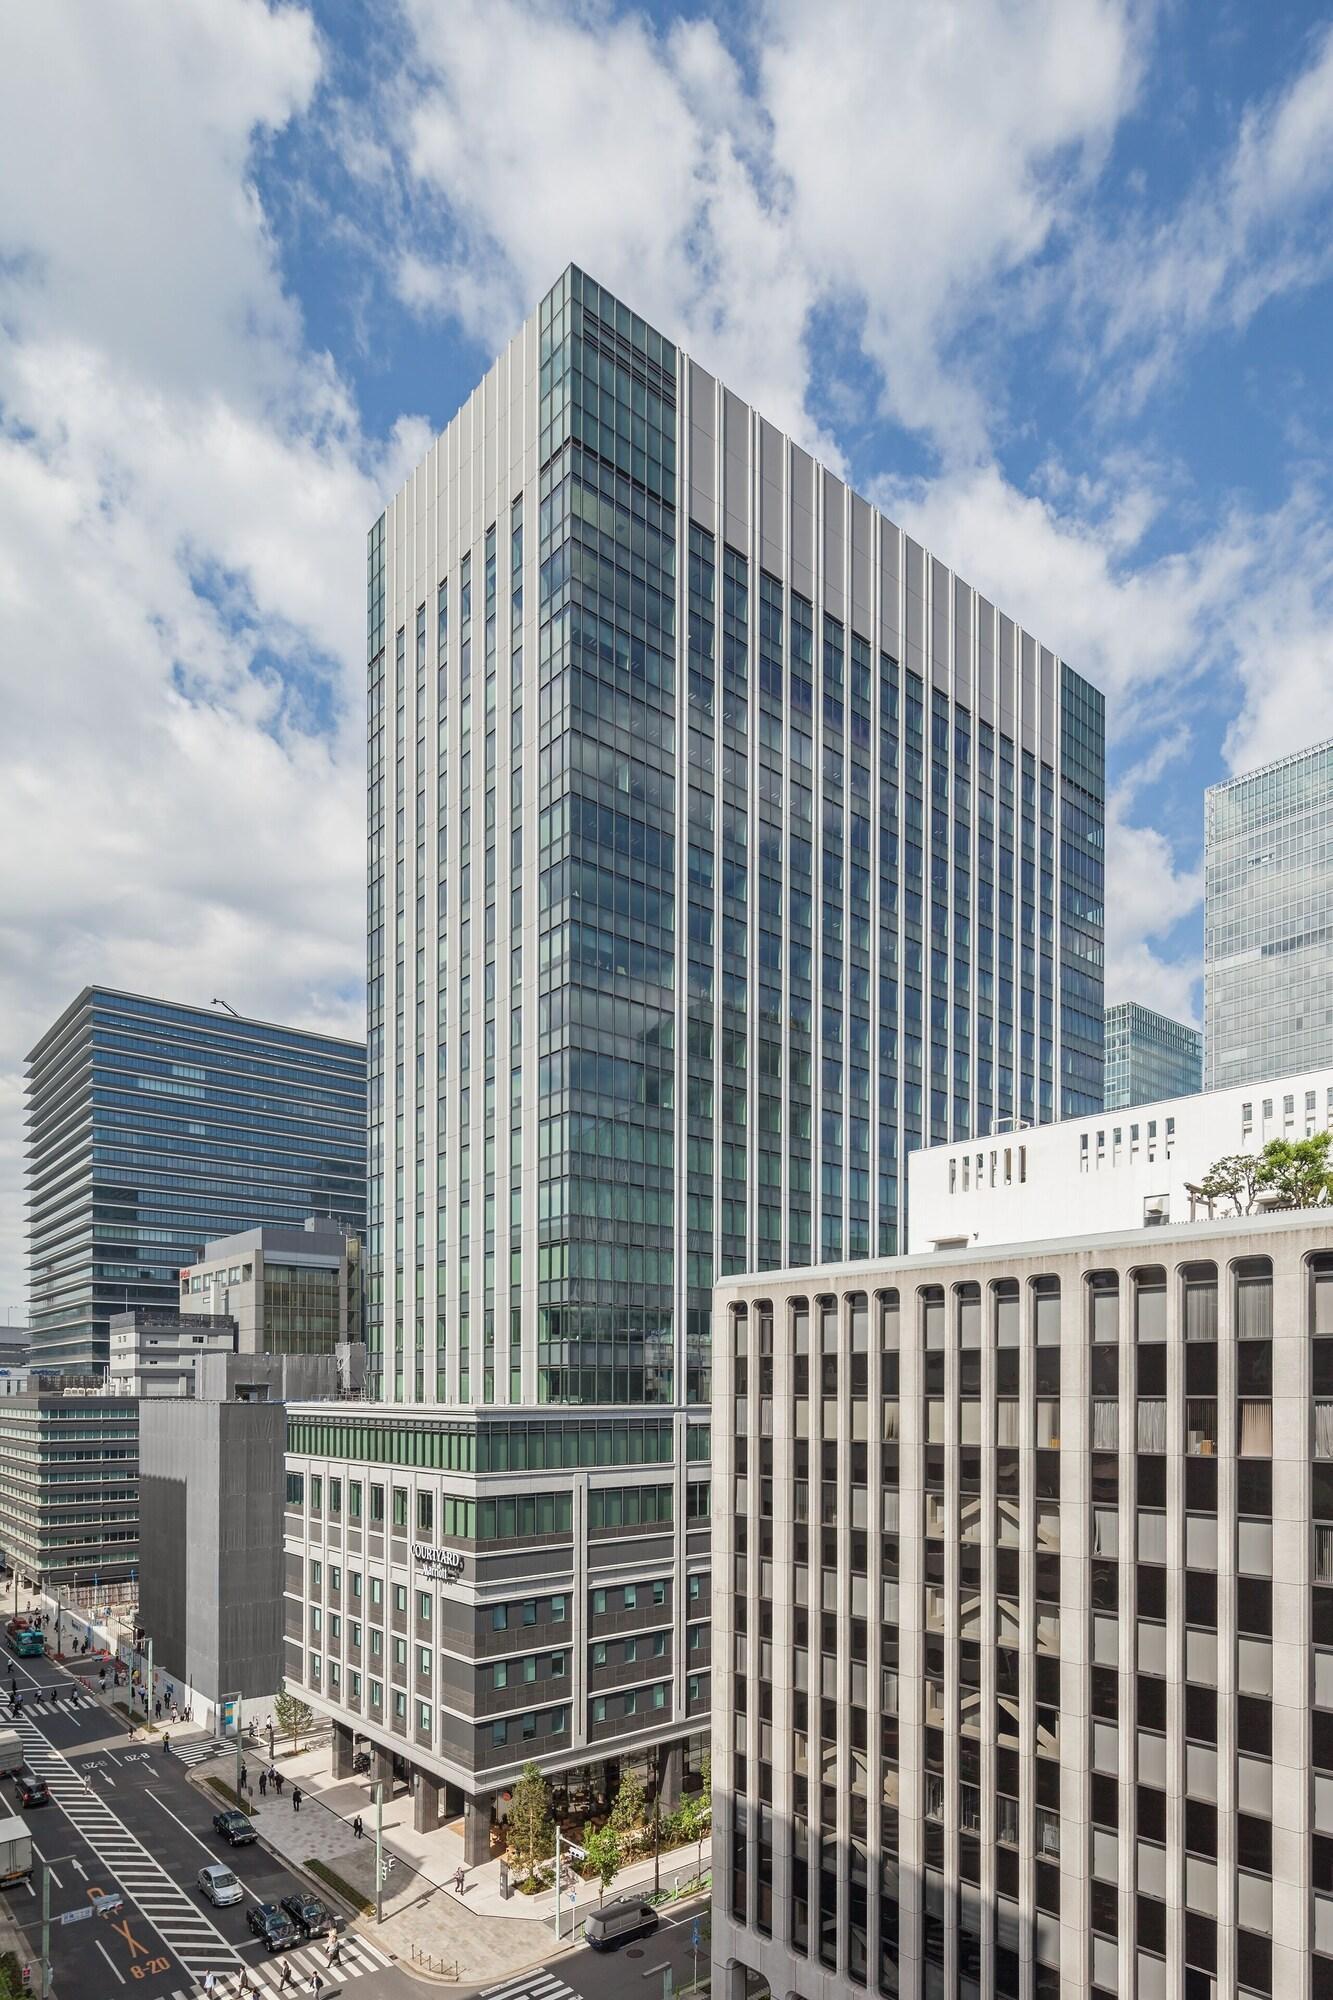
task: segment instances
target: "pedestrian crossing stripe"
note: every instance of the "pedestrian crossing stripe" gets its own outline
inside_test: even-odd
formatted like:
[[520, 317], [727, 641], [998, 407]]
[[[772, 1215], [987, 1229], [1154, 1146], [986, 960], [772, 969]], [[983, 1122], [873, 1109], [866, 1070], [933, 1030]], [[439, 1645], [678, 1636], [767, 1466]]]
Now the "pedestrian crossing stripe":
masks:
[[[58, 1702], [40, 1700], [24, 1695], [19, 1712], [19, 1719], [28, 1714], [45, 1716], [61, 1714], [77, 1709], [95, 1705], [95, 1698], [90, 1695], [76, 1695], [65, 1697]], [[13, 1722], [12, 1704], [9, 1714], [4, 1719], [8, 1722]]]
[[485, 1990], [481, 2000], [577, 2000], [574, 1990], [553, 1974], [536, 1968]]
[[193, 1765], [227, 1753], [231, 1747], [215, 1739], [203, 1739], [180, 1743], [172, 1742], [169, 1753], [185, 1765]]
[[[344, 1936], [339, 1961], [331, 1967], [324, 1947], [307, 1946], [264, 1956], [246, 1968], [263, 1993], [282, 1992], [282, 1967], [290, 1967], [292, 1978], [286, 1991], [296, 1994], [309, 1990], [310, 1976], [318, 1970], [327, 1989], [338, 1990], [348, 1981], [385, 1970], [392, 1962], [390, 1956], [358, 1935]], [[218, 2000], [231, 2000], [247, 1991], [242, 1973], [217, 1972], [215, 1982]], [[191, 1993], [177, 1988], [168, 2000], [198, 2000], [198, 1988]]]

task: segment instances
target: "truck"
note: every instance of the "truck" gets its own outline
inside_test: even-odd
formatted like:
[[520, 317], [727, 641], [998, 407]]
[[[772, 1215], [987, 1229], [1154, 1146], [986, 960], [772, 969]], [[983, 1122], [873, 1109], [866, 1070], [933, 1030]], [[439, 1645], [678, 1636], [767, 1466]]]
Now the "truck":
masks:
[[10, 1728], [0, 1728], [0, 1779], [8, 1777], [23, 1766], [26, 1760], [23, 1742], [17, 1730]]
[[46, 1640], [29, 1618], [11, 1618], [4, 1630], [4, 1644], [22, 1660], [38, 1660], [46, 1650]]
[[4, 1813], [0, 1808], [0, 1887], [11, 1886], [32, 1875], [32, 1842], [27, 1825], [20, 1815]]

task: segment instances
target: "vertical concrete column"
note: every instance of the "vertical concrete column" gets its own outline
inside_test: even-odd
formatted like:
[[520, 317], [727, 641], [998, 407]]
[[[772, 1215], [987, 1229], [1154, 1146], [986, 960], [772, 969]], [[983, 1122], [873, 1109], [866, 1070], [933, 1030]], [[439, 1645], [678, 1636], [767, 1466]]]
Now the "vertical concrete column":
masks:
[[419, 1833], [434, 1831], [439, 1826], [441, 1781], [423, 1770], [416, 1773], [416, 1787], [414, 1801], [414, 1830]]
[[673, 1812], [680, 1803], [683, 1776], [684, 1746], [679, 1741], [662, 1746], [658, 1754], [658, 1793], [663, 1814]]
[[333, 1760], [332, 1773], [336, 1782], [352, 1777], [354, 1745], [354, 1733], [350, 1726], [335, 1722], [332, 1731]]
[[474, 1867], [490, 1860], [490, 1833], [493, 1801], [490, 1794], [464, 1798], [463, 1860], [466, 1866]]
[[389, 1801], [393, 1792], [393, 1759], [391, 1750], [376, 1746], [373, 1752], [371, 1777], [374, 1783], [383, 1783], [385, 1803]]

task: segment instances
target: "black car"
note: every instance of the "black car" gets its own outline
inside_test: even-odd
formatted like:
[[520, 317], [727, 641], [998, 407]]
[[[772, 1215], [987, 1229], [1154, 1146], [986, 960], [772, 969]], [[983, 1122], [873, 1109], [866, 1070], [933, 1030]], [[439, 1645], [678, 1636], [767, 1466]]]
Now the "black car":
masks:
[[225, 1809], [214, 1814], [212, 1823], [214, 1830], [233, 1846], [255, 1842], [257, 1837], [255, 1828], [247, 1816], [235, 1809]]
[[308, 1892], [298, 1891], [282, 1899], [281, 1908], [291, 1919], [302, 1936], [307, 1938], [326, 1936], [331, 1926], [338, 1932], [345, 1930], [345, 1920], [333, 1914], [319, 1898]]
[[50, 1794], [47, 1782], [27, 1767], [15, 1771], [13, 1781], [20, 1805], [26, 1809], [50, 1804]]
[[276, 1903], [262, 1903], [247, 1910], [247, 1925], [270, 1953], [290, 1947], [298, 1941], [298, 1929], [291, 1919]]

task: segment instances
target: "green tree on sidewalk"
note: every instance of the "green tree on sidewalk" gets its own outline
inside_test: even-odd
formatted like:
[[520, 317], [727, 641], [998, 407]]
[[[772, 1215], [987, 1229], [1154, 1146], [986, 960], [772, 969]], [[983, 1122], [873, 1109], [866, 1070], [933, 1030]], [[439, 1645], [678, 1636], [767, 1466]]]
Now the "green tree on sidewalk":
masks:
[[291, 1736], [294, 1750], [298, 1749], [301, 1732], [308, 1732], [314, 1723], [314, 1712], [308, 1704], [285, 1690], [276, 1695], [274, 1703], [274, 1715], [278, 1727], [283, 1733]]
[[554, 1829], [552, 1820], [550, 1787], [535, 1763], [529, 1762], [524, 1768], [513, 1790], [508, 1817], [509, 1835], [519, 1859], [531, 1879], [540, 1863], [548, 1858], [554, 1850]]
[[642, 1775], [632, 1766], [623, 1772], [617, 1794], [610, 1813], [609, 1822], [625, 1848], [633, 1846], [644, 1824], [646, 1813], [646, 1792]]
[[622, 1865], [622, 1851], [619, 1836], [610, 1822], [595, 1829], [590, 1821], [584, 1827], [583, 1844], [586, 1850], [588, 1866], [599, 1882], [599, 1904], [619, 1873]]

